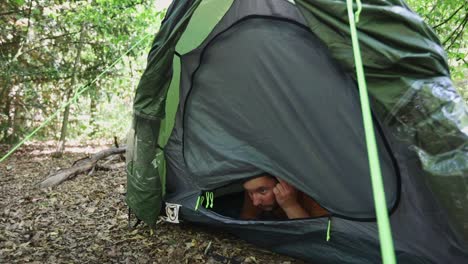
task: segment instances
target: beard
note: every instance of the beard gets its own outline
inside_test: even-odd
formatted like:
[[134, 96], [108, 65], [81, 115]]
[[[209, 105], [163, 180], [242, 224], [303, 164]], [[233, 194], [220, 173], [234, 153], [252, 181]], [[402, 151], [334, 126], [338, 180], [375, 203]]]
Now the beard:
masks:
[[264, 211], [273, 211], [276, 207], [276, 205], [272, 204], [274, 205], [264, 205], [260, 206], [260, 209]]

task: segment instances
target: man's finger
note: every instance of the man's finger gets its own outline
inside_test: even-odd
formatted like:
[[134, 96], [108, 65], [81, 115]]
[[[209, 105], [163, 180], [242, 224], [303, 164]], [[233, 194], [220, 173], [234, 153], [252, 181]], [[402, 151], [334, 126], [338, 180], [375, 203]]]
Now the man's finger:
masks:
[[291, 185], [288, 183], [284, 181], [282, 183], [283, 188], [287, 190], [290, 190], [291, 189]]
[[281, 184], [285, 190], [291, 190], [292, 186], [287, 182], [279, 178], [276, 179], [280, 182], [278, 183]]
[[292, 186], [288, 183], [284, 181], [280, 183], [284, 190], [287, 191], [292, 191]]
[[282, 184], [281, 183], [277, 183], [279, 184], [276, 184], [275, 188], [277, 188], [278, 192], [278, 193], [282, 194], [280, 193], [284, 193], [284, 188]]

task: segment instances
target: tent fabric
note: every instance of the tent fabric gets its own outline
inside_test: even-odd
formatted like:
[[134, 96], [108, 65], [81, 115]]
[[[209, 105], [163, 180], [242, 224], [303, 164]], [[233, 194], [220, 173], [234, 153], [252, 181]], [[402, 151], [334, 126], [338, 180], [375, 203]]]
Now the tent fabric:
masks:
[[[352, 80], [341, 71], [329, 58], [324, 48], [315, 39], [310, 37], [310, 32], [292, 23], [268, 18], [251, 18], [222, 30], [222, 34], [207, 39], [208, 45], [204, 45], [181, 60], [184, 65], [198, 64], [190, 80], [185, 80], [189, 85], [180, 89], [189, 89], [186, 97], [181, 97], [181, 101], [186, 101], [183, 113], [183, 152], [188, 170], [192, 173], [203, 190], [218, 188], [228, 182], [248, 177], [265, 171], [273, 175], [281, 175], [284, 179], [299, 187], [336, 214], [359, 218], [372, 218], [375, 214], [359, 104], [356, 89]], [[384, 145], [380, 139], [383, 172], [389, 209], [395, 204], [398, 195], [396, 170]], [[346, 137], [337, 131], [347, 131]], [[195, 53], [200, 54], [200, 59], [196, 58]], [[238, 67], [248, 63], [249, 67]], [[218, 26], [224, 26], [224, 20]]]
[[134, 118], [132, 128], [129, 134], [127, 157], [127, 192], [126, 201], [129, 208], [133, 210], [137, 217], [150, 225], [154, 226], [161, 207], [163, 188], [161, 182], [162, 176], [155, 160], [158, 149], [158, 138], [161, 122], [165, 115], [166, 98], [172, 77], [172, 65], [175, 46], [181, 35], [180, 34], [187, 25], [193, 12], [201, 1], [186, 1], [180, 0], [177, 5], [171, 5], [151, 48], [148, 58], [148, 65], [139, 83], [134, 100]]
[[[279, 252], [321, 263], [375, 263], [380, 261], [379, 241], [373, 206], [357, 89], [354, 80], [354, 64], [344, 1], [278, 1], [268, 0], [246, 1], [180, 1], [172, 4], [151, 49], [147, 67], [135, 95], [133, 134], [130, 138], [129, 151], [127, 203], [139, 218], [151, 225], [155, 223], [162, 201], [181, 204], [181, 217], [185, 220], [228, 230], [252, 242]], [[462, 239], [467, 236], [468, 209], [463, 207], [467, 198], [467, 107], [452, 86], [444, 52], [432, 30], [401, 1], [372, 1], [365, 1], [358, 26], [364, 64], [375, 115], [376, 132], [396, 253], [399, 263], [464, 263], [468, 261], [467, 245]], [[236, 196], [237, 188], [227, 188], [262, 171], [281, 176], [315, 199], [332, 213], [332, 240], [325, 242], [328, 218], [276, 221], [243, 221], [223, 212], [224, 188]], [[198, 197], [205, 191], [214, 191], [217, 209], [195, 208]], [[203, 19], [206, 10], [216, 10], [211, 19]], [[199, 31], [204, 37], [192, 38]]]
[[[393, 136], [407, 143], [419, 157], [419, 161], [424, 169], [426, 183], [436, 195], [466, 240], [468, 240], [468, 207], [462, 204], [468, 204], [468, 121], [468, 112], [466, 104], [451, 82], [445, 51], [433, 30], [401, 0], [393, 0], [387, 1], [372, 0], [363, 2], [362, 16], [358, 24], [359, 38], [368, 89], [374, 103], [373, 111], [378, 117], [392, 132]], [[353, 73], [354, 64], [348, 23], [346, 17], [346, 1], [335, 1], [331, 2], [324, 0], [297, 0], [296, 4], [308, 22], [311, 29], [328, 47], [333, 57], [345, 68]]]

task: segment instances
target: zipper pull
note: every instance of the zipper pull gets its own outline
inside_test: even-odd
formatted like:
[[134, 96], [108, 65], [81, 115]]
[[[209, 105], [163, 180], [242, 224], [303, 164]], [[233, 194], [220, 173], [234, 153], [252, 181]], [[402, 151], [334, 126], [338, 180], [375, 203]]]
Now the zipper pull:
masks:
[[331, 215], [328, 220], [328, 224], [326, 236], [326, 240], [328, 243], [331, 237], [330, 232], [331, 234]]
[[197, 211], [199, 207], [199, 205], [203, 203], [204, 199], [204, 197], [205, 196], [201, 195], [199, 196], [198, 196], [195, 208], [195, 211]]
[[214, 193], [212, 192], [206, 192], [205, 194], [206, 198], [206, 201], [205, 208], [213, 208], [214, 198]]

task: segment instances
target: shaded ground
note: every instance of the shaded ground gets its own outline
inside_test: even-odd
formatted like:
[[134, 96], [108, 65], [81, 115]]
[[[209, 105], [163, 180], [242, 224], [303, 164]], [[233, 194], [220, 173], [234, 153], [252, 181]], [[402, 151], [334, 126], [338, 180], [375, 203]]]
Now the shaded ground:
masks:
[[[40, 189], [34, 185], [46, 178], [49, 173], [58, 169], [70, 167], [74, 161], [107, 147], [70, 147], [62, 159], [56, 159], [49, 157], [53, 147], [44, 143], [30, 145], [21, 149], [0, 165], [0, 263], [107, 263], [111, 262], [128, 263], [304, 263], [288, 257], [275, 254], [255, 247], [225, 233], [217, 233], [186, 224], [180, 225], [161, 223], [152, 235], [148, 227], [140, 225], [137, 229], [129, 229], [127, 210], [124, 200], [126, 177], [124, 170], [108, 171], [97, 171], [90, 176], [81, 175], [54, 188]], [[0, 153], [6, 153], [7, 146], [0, 146]]]

